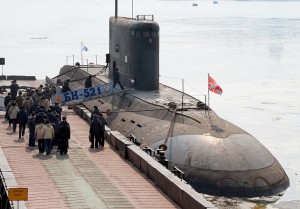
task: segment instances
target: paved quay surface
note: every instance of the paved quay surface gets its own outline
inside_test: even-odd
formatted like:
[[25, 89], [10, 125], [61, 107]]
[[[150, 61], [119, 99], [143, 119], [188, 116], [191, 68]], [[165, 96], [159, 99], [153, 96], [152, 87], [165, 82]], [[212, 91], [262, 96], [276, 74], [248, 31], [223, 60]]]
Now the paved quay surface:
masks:
[[37, 146], [34, 150], [28, 149], [26, 145], [28, 141], [28, 128], [26, 131], [24, 140], [18, 138], [18, 132], [13, 133], [11, 128], [8, 127], [8, 122], [4, 120], [4, 112], [0, 111], [0, 146], [11, 168], [19, 187], [28, 188], [28, 201], [25, 202], [28, 209], [38, 209], [42, 208], [55, 209], [71, 208], [71, 209], [124, 208], [181, 208], [173, 202], [145, 176], [132, 165], [120, 156], [106, 143], [104, 148], [93, 149], [89, 149], [90, 143], [88, 140], [88, 135], [89, 125], [72, 111], [65, 109], [63, 115], [67, 115], [67, 120], [70, 124], [71, 128], [70, 148], [67, 155], [59, 155], [56, 151], [55, 146], [50, 155], [38, 154]]

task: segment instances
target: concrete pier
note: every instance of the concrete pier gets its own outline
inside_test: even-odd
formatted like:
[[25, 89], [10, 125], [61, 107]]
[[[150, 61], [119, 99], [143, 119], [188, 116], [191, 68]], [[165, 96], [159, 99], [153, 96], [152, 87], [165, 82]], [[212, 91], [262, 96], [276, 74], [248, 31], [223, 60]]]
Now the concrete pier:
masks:
[[[0, 111], [0, 147], [1, 195], [2, 201], [0, 205], [3, 209], [3, 200], [9, 195], [5, 193], [11, 188], [28, 188], [28, 201], [15, 201], [8, 203], [13, 205], [5, 208], [33, 209], [48, 208], [59, 209], [69, 208], [73, 209], [122, 208], [165, 208], [212, 209], [216, 207], [205, 199], [202, 194], [198, 193], [155, 160], [127, 139], [122, 134], [107, 127], [105, 134], [106, 139], [104, 148], [90, 149], [90, 143], [88, 138], [89, 130], [90, 112], [84, 107], [80, 105], [74, 105], [72, 109], [63, 108], [63, 112], [71, 126], [71, 137], [69, 144], [68, 155], [60, 155], [55, 146], [50, 155], [38, 154], [38, 147], [32, 148], [27, 147], [30, 130], [26, 129], [25, 139], [18, 139], [18, 127], [15, 133], [4, 119], [5, 111]], [[36, 87], [46, 82], [39, 80], [19, 80], [19, 85], [24, 86]], [[0, 84], [9, 85], [10, 81], [5, 80]]]
[[[0, 121], [0, 167], [5, 177], [8, 188], [28, 188], [28, 201], [19, 201], [19, 208], [39, 209], [42, 208], [54, 209], [61, 208], [79, 208], [77, 209], [89, 208], [181, 208], [158, 188], [152, 181], [126, 160], [107, 143], [100, 149], [89, 149], [90, 143], [88, 140], [88, 135], [89, 125], [71, 110], [65, 109], [63, 115], [66, 115], [71, 127], [71, 131], [70, 148], [67, 155], [61, 155], [53, 149], [50, 155], [39, 154], [37, 148], [33, 149], [29, 149], [26, 145], [28, 142], [28, 128], [26, 131], [24, 140], [18, 138], [18, 134], [12, 132], [12, 128], [8, 127], [8, 122], [4, 120], [4, 112], [1, 110]], [[14, 202], [15, 208], [18, 202]]]

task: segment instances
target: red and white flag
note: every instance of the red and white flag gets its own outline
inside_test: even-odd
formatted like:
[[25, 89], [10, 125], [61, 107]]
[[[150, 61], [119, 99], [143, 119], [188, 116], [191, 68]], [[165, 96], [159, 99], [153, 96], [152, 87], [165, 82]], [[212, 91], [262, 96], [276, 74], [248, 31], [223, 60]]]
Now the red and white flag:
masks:
[[221, 95], [223, 91], [222, 90], [221, 88], [217, 83], [212, 77], [208, 76], [208, 86], [209, 90], [217, 94], [220, 94]]

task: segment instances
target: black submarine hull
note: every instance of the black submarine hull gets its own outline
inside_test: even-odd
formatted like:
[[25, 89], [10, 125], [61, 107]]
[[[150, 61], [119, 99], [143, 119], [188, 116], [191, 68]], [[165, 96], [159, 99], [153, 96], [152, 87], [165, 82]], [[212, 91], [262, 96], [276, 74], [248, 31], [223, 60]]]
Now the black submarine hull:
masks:
[[[221, 118], [212, 110], [196, 98], [172, 88], [159, 83], [159, 26], [154, 20], [143, 20], [117, 17], [110, 17], [110, 50], [106, 66], [111, 66], [114, 61], [120, 69], [121, 75], [121, 81], [125, 87], [135, 88], [135, 92], [126, 92], [103, 96], [102, 98], [82, 102], [91, 112], [94, 106], [98, 106], [103, 113], [110, 109], [112, 114], [106, 118], [110, 128], [128, 137], [133, 135], [141, 148], [148, 146], [156, 150], [162, 144], [167, 145], [166, 156], [171, 166], [176, 166], [185, 173], [185, 180], [199, 192], [215, 195], [245, 197], [269, 196], [281, 193], [289, 187], [289, 179], [279, 162], [275, 158], [260, 142], [251, 135], [237, 126]], [[72, 66], [64, 66], [60, 71], [60, 80], [71, 79], [70, 89], [84, 88], [84, 78], [88, 77], [90, 71], [85, 70]], [[112, 70], [107, 74], [98, 76], [93, 79], [94, 86], [112, 82]]]
[[[170, 163], [170, 167], [176, 166], [185, 173], [185, 180], [197, 191], [203, 193], [222, 196], [251, 197], [276, 195], [284, 191], [289, 185], [289, 179], [282, 167], [274, 157], [261, 143], [248, 133], [227, 121], [220, 118], [212, 110], [208, 112], [201, 108], [195, 108], [198, 100], [186, 94], [184, 96], [189, 102], [184, 105], [192, 108], [184, 111], [177, 111], [173, 127], [170, 123], [174, 117], [174, 111], [168, 107], [168, 101], [173, 101], [181, 95], [181, 92], [160, 84], [158, 91], [137, 91], [130, 93], [121, 93], [102, 97], [97, 99], [81, 103], [91, 111], [94, 106], [98, 106], [103, 113], [107, 110], [111, 110], [112, 114], [106, 118], [109, 126], [112, 130], [116, 130], [127, 137], [134, 135], [141, 148], [149, 146], [155, 149], [164, 142], [171, 127], [171, 134], [166, 144], [168, 148], [166, 151], [166, 156]], [[61, 69], [62, 79], [72, 78], [80, 81], [70, 83], [72, 89], [82, 88], [84, 84], [82, 78], [87, 77], [88, 73], [84, 70], [76, 69], [72, 66], [66, 66]], [[105, 81], [95, 78], [92, 83], [97, 86], [106, 82]]]

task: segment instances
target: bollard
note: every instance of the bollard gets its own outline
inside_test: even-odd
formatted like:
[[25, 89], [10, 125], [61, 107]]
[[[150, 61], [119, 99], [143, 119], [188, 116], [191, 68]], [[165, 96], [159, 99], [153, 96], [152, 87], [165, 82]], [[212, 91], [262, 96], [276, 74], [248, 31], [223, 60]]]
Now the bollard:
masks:
[[156, 152], [155, 156], [154, 156], [156, 160], [168, 169], [168, 161], [165, 156], [165, 151], [161, 149], [157, 149]]

